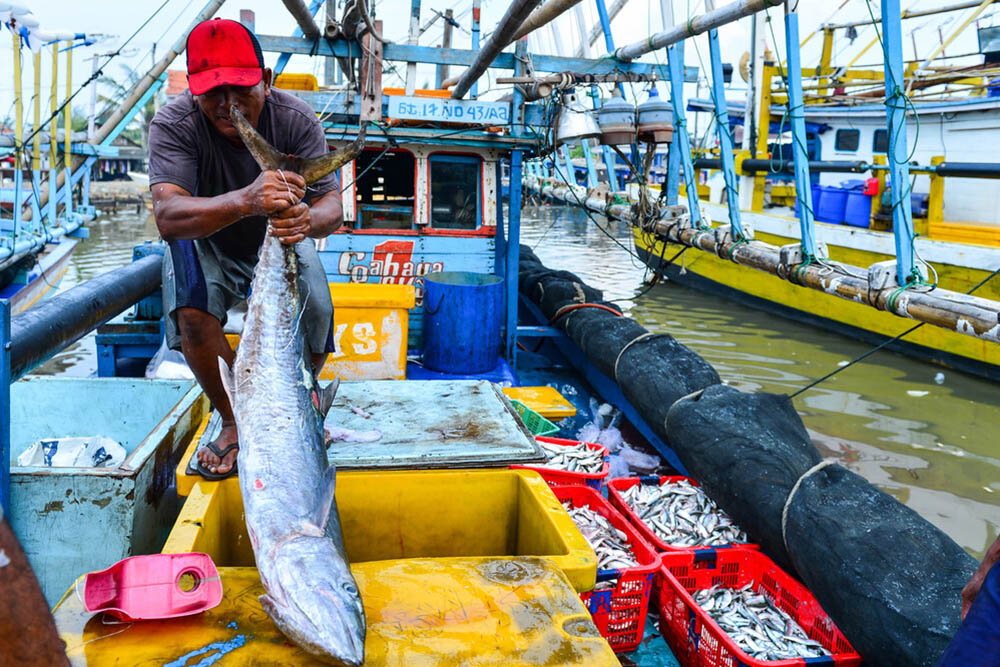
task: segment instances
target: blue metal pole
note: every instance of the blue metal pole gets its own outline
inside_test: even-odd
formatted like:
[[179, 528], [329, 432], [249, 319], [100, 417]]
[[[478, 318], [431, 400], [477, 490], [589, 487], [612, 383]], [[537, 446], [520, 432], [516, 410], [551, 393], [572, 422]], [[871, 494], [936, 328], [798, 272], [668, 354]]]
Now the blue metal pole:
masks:
[[[473, 0], [472, 9], [472, 24], [471, 51], [478, 51], [480, 46], [480, 30], [481, 0]], [[478, 79], [470, 89], [470, 99], [477, 99], [478, 93]]]
[[787, 67], [786, 77], [788, 93], [788, 104], [793, 140], [793, 149], [797, 204], [800, 215], [801, 245], [804, 259], [815, 257], [817, 252], [815, 236], [814, 213], [811, 206], [811, 183], [806, 141], [803, 94], [802, 87], [798, 16], [796, 12], [788, 12], [785, 17], [786, 35]]
[[565, 162], [566, 174], [566, 179], [570, 185], [577, 185], [575, 170], [571, 160], [570, 147], [564, 144], [561, 148], [563, 157]]
[[[606, 7], [605, 0], [595, 0], [605, 42], [608, 53], [613, 53], [615, 50], [613, 35], [611, 29], [610, 18]], [[634, 142], [630, 145], [631, 158], [634, 165], [639, 165], [640, 162], [638, 148]], [[625, 89], [623, 83], [619, 82], [618, 88], [623, 100], [626, 99]], [[606, 147], [607, 154], [611, 154], [611, 149]]]
[[902, 36], [899, 0], [882, 0], [882, 4], [886, 108], [888, 129], [888, 152], [891, 180], [891, 196], [897, 267], [897, 280], [899, 285], [905, 285], [915, 279], [914, 249], [913, 245], [914, 231], [912, 216], [905, 112], [904, 75], [902, 59]]
[[723, 76], [720, 48], [717, 30], [710, 30], [709, 35], [710, 58], [712, 74], [712, 94], [716, 117], [716, 122], [720, 145], [720, 151], [727, 194], [727, 204], [733, 239], [739, 240], [744, 238], [739, 205], [739, 194], [733, 153], [734, 147], [730, 130]]
[[[615, 49], [613, 36], [611, 30], [610, 18], [604, 0], [595, 0], [597, 10], [606, 46], [608, 53], [613, 53]], [[618, 87], [623, 99], [625, 99], [625, 90], [622, 83], [618, 83]]]
[[[692, 225], [696, 227], [702, 226], [697, 188], [691, 154], [691, 143], [687, 129], [683, 95], [684, 71], [683, 41], [667, 48], [667, 54], [675, 130], [671, 149], [675, 144], [684, 177], [690, 217]], [[671, 188], [676, 187], [680, 191], [675, 169], [674, 184], [667, 185]]]
[[587, 179], [588, 187], [592, 188], [596, 188], [599, 183], [596, 167], [589, 143], [589, 140], [584, 139], [581, 143], [583, 150], [587, 171]]
[[[282, 73], [291, 57], [291, 53], [282, 53], [279, 57], [273, 70], [273, 76], [276, 77]], [[313, 0], [308, 9], [310, 15], [315, 16], [324, 0]], [[301, 28], [296, 26], [292, 34], [293, 37], [302, 37], [303, 35]], [[322, 29], [319, 30], [322, 34]]]
[[[524, 98], [519, 88], [515, 85], [512, 95], [512, 106], [513, 118], [511, 132], [512, 136], [523, 136], [525, 132], [524, 123]], [[527, 38], [520, 38], [515, 45], [515, 76], [524, 76], [526, 69], [525, 63], [527, 52]], [[511, 187], [513, 191], [513, 173], [511, 176]]]
[[[612, 192], [617, 191], [621, 189], [617, 176], [615, 165], [615, 156], [612, 149], [606, 145], [601, 145], [603, 161], [608, 175], [608, 182]], [[596, 86], [592, 86], [590, 90], [590, 94], [593, 106], [595, 110], [600, 108], [600, 96]]]
[[5, 515], [10, 516], [10, 472], [11, 396], [10, 386], [11, 376], [10, 349], [11, 313], [10, 301], [0, 298], [0, 505], [3, 509]]
[[516, 369], [517, 338], [518, 294], [519, 253], [520, 222], [522, 198], [522, 151], [514, 150], [511, 155], [508, 218], [508, 236], [506, 242], [505, 290], [506, 300], [506, 346], [507, 358], [512, 367]]
[[666, 201], [667, 205], [672, 206], [677, 205], [679, 201], [679, 190], [681, 166], [682, 162], [681, 157], [679, 134], [675, 129], [675, 136], [669, 145], [668, 154], [667, 174], [663, 186], [667, 189]]
[[497, 185], [496, 208], [496, 228], [494, 262], [494, 274], [500, 277], [505, 276], [505, 268], [506, 264], [505, 259], [507, 250], [504, 229], [504, 210], [502, 192], [502, 161], [498, 159], [495, 165], [495, 180]]

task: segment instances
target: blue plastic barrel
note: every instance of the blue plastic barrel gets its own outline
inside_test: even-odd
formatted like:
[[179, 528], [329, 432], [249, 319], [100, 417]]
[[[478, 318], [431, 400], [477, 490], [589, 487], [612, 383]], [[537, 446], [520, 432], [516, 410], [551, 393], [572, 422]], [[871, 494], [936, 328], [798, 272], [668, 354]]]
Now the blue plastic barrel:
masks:
[[864, 194], [863, 189], [852, 189], [847, 194], [844, 216], [844, 222], [848, 225], [864, 228], [870, 227], [871, 211], [871, 196]]
[[496, 275], [467, 272], [436, 272], [424, 276], [423, 365], [433, 370], [451, 374], [465, 374], [489, 371], [496, 368], [500, 354], [503, 293], [503, 279]]
[[844, 222], [844, 216], [847, 200], [847, 191], [838, 187], [834, 187], [822, 186], [820, 189], [822, 193], [820, 199], [816, 212], [816, 219], [823, 222], [841, 224]]

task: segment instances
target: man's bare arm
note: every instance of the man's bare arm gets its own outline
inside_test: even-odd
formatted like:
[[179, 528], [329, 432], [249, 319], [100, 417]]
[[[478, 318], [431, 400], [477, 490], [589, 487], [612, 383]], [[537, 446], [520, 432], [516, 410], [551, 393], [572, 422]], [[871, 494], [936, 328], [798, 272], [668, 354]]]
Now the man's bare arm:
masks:
[[257, 215], [269, 216], [288, 209], [299, 203], [305, 193], [305, 183], [300, 175], [289, 172], [264, 171], [248, 186], [225, 194], [213, 197], [196, 197], [182, 187], [167, 183], [154, 184], [151, 189], [156, 223], [162, 239], [169, 241], [204, 238], [245, 217]]

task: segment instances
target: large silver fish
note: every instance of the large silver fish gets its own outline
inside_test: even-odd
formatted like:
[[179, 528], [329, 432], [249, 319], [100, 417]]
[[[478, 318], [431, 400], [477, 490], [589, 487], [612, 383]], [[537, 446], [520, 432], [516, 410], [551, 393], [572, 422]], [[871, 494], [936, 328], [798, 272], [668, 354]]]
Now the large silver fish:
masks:
[[[359, 665], [363, 662], [366, 627], [361, 598], [347, 562], [335, 499], [335, 470], [327, 461], [322, 422], [338, 386], [336, 381], [322, 389], [315, 385], [304, 351], [304, 339], [299, 325], [302, 300], [299, 293], [297, 256], [293, 248], [267, 234], [260, 251], [241, 340], [232, 370], [220, 359], [223, 382], [229, 394], [239, 433], [238, 469], [247, 527], [265, 594], [260, 597], [261, 604], [283, 633], [305, 650], [338, 664]], [[364, 132], [346, 149], [317, 158], [303, 159], [283, 155], [271, 147], [233, 106], [230, 113], [243, 140], [262, 169], [283, 169], [301, 174], [310, 184], [354, 158], [363, 146]]]

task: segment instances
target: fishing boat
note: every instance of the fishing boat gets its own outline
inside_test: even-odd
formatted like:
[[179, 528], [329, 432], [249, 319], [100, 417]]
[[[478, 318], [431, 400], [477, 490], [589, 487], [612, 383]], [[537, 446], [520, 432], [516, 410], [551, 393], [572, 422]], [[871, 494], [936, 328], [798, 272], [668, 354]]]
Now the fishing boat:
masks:
[[[926, 281], [957, 292], [967, 292], [1000, 266], [1000, 232], [991, 182], [999, 173], [990, 153], [998, 106], [992, 87], [996, 27], [978, 27], [979, 53], [968, 54], [957, 64], [935, 65], [947, 46], [969, 29], [990, 5], [961, 3], [928, 10], [902, 12], [902, 20], [963, 12], [956, 27], [926, 56], [903, 62], [886, 83], [889, 64], [881, 68], [856, 66], [863, 54], [894, 47], [874, 20], [827, 22], [805, 38], [822, 37], [821, 58], [815, 68], [798, 65], [796, 52], [783, 60], [774, 56], [786, 47], [765, 39], [762, 25], [745, 58], [743, 74], [750, 85], [748, 100], [727, 101], [724, 87], [711, 81], [712, 99], [690, 99], [686, 110], [718, 114], [719, 124], [711, 124], [693, 161], [694, 178], [684, 186], [697, 188], [708, 220], [727, 221], [733, 217], [724, 199], [739, 197], [742, 216], [760, 239], [780, 247], [801, 239], [799, 217], [813, 215], [816, 239], [830, 259], [865, 268], [894, 258], [900, 251], [891, 231], [905, 223], [896, 218], [889, 165], [905, 161], [912, 177], [906, 189], [910, 196], [915, 264], [932, 266]], [[893, 317], [854, 306], [827, 295], [806, 294], [785, 282], [758, 273], [737, 270], [719, 257], [687, 256], [683, 266], [662, 266], [661, 255], [675, 252], [636, 232], [636, 248], [647, 264], [671, 279], [784, 316], [874, 343], [890, 341], [889, 349], [996, 380], [997, 350], [926, 326], [897, 340], [906, 327]], [[905, 113], [899, 114], [895, 135], [887, 125], [884, 99], [894, 76], [908, 93]], [[858, 30], [867, 30], [871, 40], [845, 65], [832, 61], [834, 39], [855, 39]], [[789, 67], [802, 67], [802, 130], [796, 130], [789, 110]], [[793, 174], [793, 147], [802, 144], [810, 164], [808, 194]], [[995, 283], [985, 283], [975, 293], [995, 300], [1000, 293]], [[742, 147], [734, 148], [732, 137], [737, 127], [743, 134]], [[733, 151], [734, 160], [721, 159], [720, 150]], [[717, 138], [721, 126], [731, 135], [727, 140]], [[718, 185], [710, 190], [703, 182], [710, 176]], [[734, 171], [724, 176], [728, 161]]]
[[[607, 11], [600, 18], [611, 56], [592, 58], [529, 54], [524, 36], [572, 5], [514, 0], [488, 39], [479, 44], [479, 12], [474, 12], [471, 50], [419, 46], [420, 5], [413, 2], [410, 44], [381, 41], [381, 23], [362, 2], [322, 41], [310, 7], [288, 0], [300, 29], [292, 36], [258, 35], [264, 52], [279, 53], [278, 75], [293, 53], [325, 58], [359, 86], [320, 91], [308, 80], [293, 91], [320, 114], [331, 150], [348, 146], [367, 125], [367, 149], [340, 169], [345, 225], [318, 245], [337, 314], [334, 351], [319, 378], [345, 380], [325, 423], [345, 544], [368, 620], [367, 664], [619, 664], [616, 653], [641, 665], [768, 664], [780, 653], [793, 664], [933, 664], [956, 626], [961, 590], [976, 562], [939, 529], [857, 475], [821, 458], [788, 397], [728, 388], [708, 362], [668, 334], [651, 333], [563, 266], [546, 266], [519, 241], [523, 197], [529, 193], [635, 223], [636, 248], [667, 276], [668, 248], [691, 249], [685, 268], [716, 264], [742, 286], [756, 277], [779, 284], [790, 305], [808, 310], [812, 298], [848, 304], [858, 318], [884, 318], [894, 333], [916, 320], [985, 369], [994, 363], [1000, 303], [944, 284], [914, 288], [889, 236], [865, 231], [895, 263], [869, 266], [863, 252], [835, 259], [821, 252], [811, 210], [803, 206], [796, 235], [794, 219], [742, 211], [735, 196], [724, 205], [701, 202], [683, 114], [684, 69], [673, 45], [695, 32], [709, 31], [777, 4], [778, 0], [733, 3], [643, 44], [667, 49], [668, 65], [638, 62], [633, 45], [613, 51]], [[75, 468], [61, 476], [50, 468], [9, 465], [10, 490], [0, 475], [0, 497], [42, 583], [72, 664], [185, 664], [198, 657], [241, 664], [311, 664], [312, 658], [285, 637], [265, 613], [237, 479], [206, 481], [194, 468], [198, 449], [214, 439], [219, 424], [193, 382], [124, 377], [152, 357], [163, 341], [159, 243], [137, 247], [134, 262], [10, 317], [10, 304], [0, 300], [0, 450], [8, 463], [42, 439], [62, 436], [63, 423], [27, 429], [47, 402], [71, 394], [100, 406], [127, 406], [104, 421], [102, 434], [119, 439], [129, 455], [117, 469]], [[223, 590], [219, 605], [194, 616], [110, 626], [81, 593], [85, 575], [128, 555], [207, 553], [218, 567]], [[25, 374], [96, 327], [100, 377], [56, 386]], [[670, 84], [670, 104], [647, 119], [648, 139], [629, 149], [628, 113], [610, 91], [633, 79]], [[742, 596], [760, 615], [802, 630], [768, 651], [709, 612]], [[627, 432], [635, 475], [609, 479], [605, 445], [574, 439], [588, 421], [605, 441]], [[575, 523], [584, 508], [605, 517], [636, 563], [610, 566], [616, 554]], [[637, 158], [673, 136], [662, 189], [650, 190]], [[417, 63], [465, 68], [446, 92], [416, 88]], [[59, 524], [78, 543], [109, 541], [107, 549], [77, 549], [46, 543], [48, 523], [67, 516], [87, 525], [87, 533]], [[481, 99], [473, 88], [488, 69], [513, 71], [510, 101]], [[902, 535], [933, 547], [906, 557], [921, 586], [895, 586]], [[638, 186], [589, 183], [598, 157], [609, 175], [617, 172], [614, 145]], [[604, 85], [607, 99], [603, 130], [572, 91]], [[559, 446], [596, 465], [596, 471], [553, 470], [548, 461]], [[559, 177], [580, 145], [589, 188]], [[696, 537], [736, 522], [749, 534], [717, 545]], [[392, 91], [381, 84], [388, 62], [407, 68], [406, 87]], [[71, 504], [76, 474], [106, 495]], [[669, 534], [685, 521], [697, 542], [672, 547]], [[181, 597], [199, 590], [178, 580], [149, 582]], [[796, 182], [809, 183], [809, 156], [795, 150]], [[643, 494], [661, 494], [667, 510], [660, 526]], [[797, 13], [787, 10], [788, 44], [798, 48]], [[914, 243], [905, 209], [894, 241]], [[601, 148], [588, 142], [607, 131], [626, 134]], [[725, 145], [719, 156], [727, 180], [737, 176]], [[788, 65], [793, 108], [802, 71]], [[695, 500], [666, 501], [676, 483]], [[128, 416], [158, 395], [139, 424]], [[102, 425], [83, 420], [76, 435], [90, 435]], [[213, 16], [222, 2], [212, 1], [194, 22]], [[825, 509], [816, 501], [817, 485], [826, 485]], [[894, 0], [883, 0], [883, 15], [893, 17]], [[803, 118], [793, 113], [795, 133], [805, 131]]]

